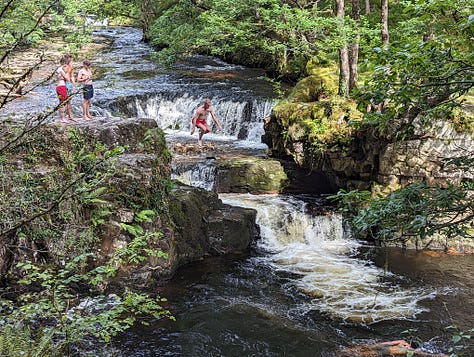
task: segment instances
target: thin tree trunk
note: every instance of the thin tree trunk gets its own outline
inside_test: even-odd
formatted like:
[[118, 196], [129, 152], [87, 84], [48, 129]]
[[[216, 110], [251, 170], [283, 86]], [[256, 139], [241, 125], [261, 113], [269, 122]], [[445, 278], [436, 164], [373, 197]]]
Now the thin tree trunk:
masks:
[[[357, 84], [358, 76], [358, 67], [359, 47], [360, 35], [358, 32], [353, 41], [350, 45], [349, 54], [349, 91], [355, 88], [359, 85]], [[356, 22], [359, 28], [360, 22], [360, 13], [361, 9], [360, 4], [360, 0], [352, 0], [352, 17]]]
[[386, 48], [387, 48], [389, 44], [389, 39], [388, 18], [388, 0], [381, 0], [381, 29], [382, 43], [385, 49]]
[[365, 15], [369, 15], [371, 11], [370, 4], [370, 0], [365, 0]]
[[[349, 79], [350, 75], [349, 64], [349, 58], [347, 45], [343, 45], [339, 50], [339, 64], [340, 68], [339, 81], [339, 87], [338, 94], [344, 97], [348, 96], [349, 88]], [[344, 18], [345, 14], [344, 9], [344, 0], [336, 0], [336, 16], [340, 18], [341, 27], [344, 26]]]
[[349, 66], [349, 59], [348, 50], [347, 46], [344, 46], [339, 49], [340, 73], [339, 78], [339, 88], [338, 93], [340, 96], [347, 97], [349, 90], [349, 77], [350, 79], [349, 71], [350, 73]]

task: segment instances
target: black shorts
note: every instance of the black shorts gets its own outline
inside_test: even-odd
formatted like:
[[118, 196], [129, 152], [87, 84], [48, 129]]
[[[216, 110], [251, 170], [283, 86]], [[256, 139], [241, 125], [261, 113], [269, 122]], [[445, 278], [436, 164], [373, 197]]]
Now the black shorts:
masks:
[[84, 85], [82, 90], [83, 92], [83, 98], [85, 99], [89, 99], [93, 98], [94, 94], [94, 90], [92, 85]]

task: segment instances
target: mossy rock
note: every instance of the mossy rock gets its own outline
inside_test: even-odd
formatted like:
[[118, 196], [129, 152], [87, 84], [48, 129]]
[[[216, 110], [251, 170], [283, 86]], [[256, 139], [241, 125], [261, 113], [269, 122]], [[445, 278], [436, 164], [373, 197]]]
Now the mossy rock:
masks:
[[299, 81], [293, 89], [288, 98], [293, 102], [313, 102], [326, 99], [337, 94], [338, 88], [338, 78], [336, 68], [320, 67], [311, 65], [311, 60], [307, 66], [308, 76]]
[[282, 191], [287, 184], [288, 177], [279, 161], [269, 159], [254, 157], [249, 158], [239, 158], [227, 161], [219, 165], [218, 176], [218, 192], [253, 193], [274, 193]]
[[310, 145], [320, 147], [349, 142], [351, 127], [348, 122], [360, 121], [362, 114], [356, 109], [356, 103], [336, 97], [332, 97], [326, 100], [309, 103], [302, 103], [282, 102], [273, 109], [273, 115], [281, 126], [283, 135], [288, 143], [300, 141], [307, 141]]

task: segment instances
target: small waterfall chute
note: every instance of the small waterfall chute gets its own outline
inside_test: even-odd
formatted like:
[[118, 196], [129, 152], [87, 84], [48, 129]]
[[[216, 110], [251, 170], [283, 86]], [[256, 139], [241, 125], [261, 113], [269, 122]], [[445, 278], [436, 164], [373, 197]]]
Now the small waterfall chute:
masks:
[[215, 189], [216, 181], [216, 173], [217, 169], [214, 163], [214, 160], [208, 160], [195, 163], [182, 163], [174, 165], [173, 170], [172, 178], [190, 186], [196, 187], [204, 189], [208, 191], [212, 191]]

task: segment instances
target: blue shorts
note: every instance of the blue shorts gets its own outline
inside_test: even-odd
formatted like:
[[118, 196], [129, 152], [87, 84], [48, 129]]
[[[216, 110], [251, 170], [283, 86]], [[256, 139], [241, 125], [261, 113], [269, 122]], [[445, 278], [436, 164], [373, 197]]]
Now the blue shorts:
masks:
[[73, 86], [72, 82], [66, 82], [67, 94], [69, 96], [73, 94]]
[[85, 99], [89, 99], [93, 98], [94, 94], [93, 86], [91, 85], [84, 85], [82, 90], [83, 92], [83, 98]]

